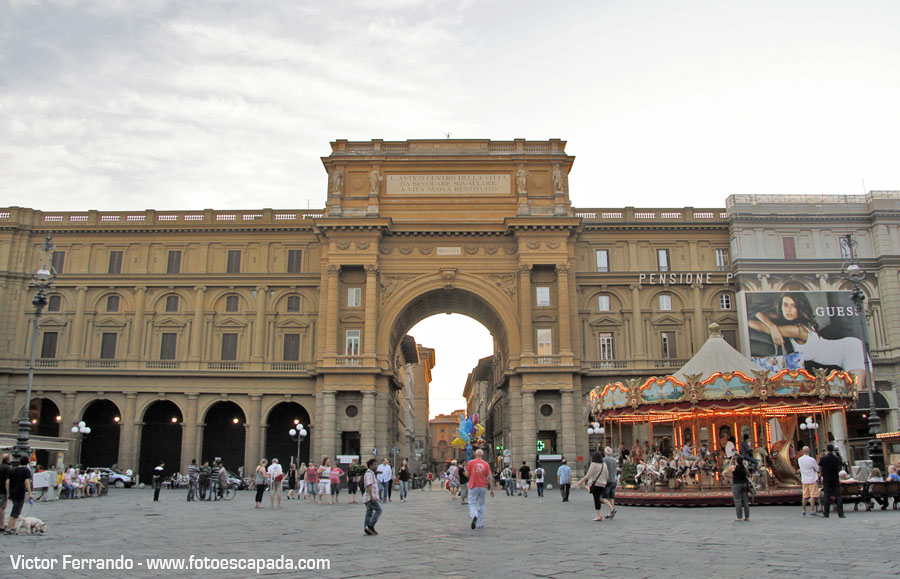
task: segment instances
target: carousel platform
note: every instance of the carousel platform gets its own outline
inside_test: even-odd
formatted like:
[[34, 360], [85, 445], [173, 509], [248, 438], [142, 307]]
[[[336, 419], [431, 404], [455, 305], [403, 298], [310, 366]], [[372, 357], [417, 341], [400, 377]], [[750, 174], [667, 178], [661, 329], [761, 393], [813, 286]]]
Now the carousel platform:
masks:
[[[653, 491], [641, 489], [620, 488], [616, 489], [615, 501], [617, 505], [634, 506], [702, 507], [717, 506], [733, 506], [733, 497], [730, 488], [724, 488], [697, 490], [671, 490], [667, 488]], [[751, 505], [799, 505], [802, 497], [802, 491], [800, 487], [789, 487], [761, 490], [751, 497]]]

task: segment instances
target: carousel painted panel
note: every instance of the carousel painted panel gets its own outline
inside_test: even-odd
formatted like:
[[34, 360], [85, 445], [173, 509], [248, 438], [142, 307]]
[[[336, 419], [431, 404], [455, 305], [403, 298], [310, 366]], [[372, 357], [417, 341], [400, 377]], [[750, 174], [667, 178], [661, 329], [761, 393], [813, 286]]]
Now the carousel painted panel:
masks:
[[670, 376], [660, 379], [652, 378], [640, 387], [641, 401], [645, 403], [663, 404], [676, 402], [683, 399], [685, 392], [685, 385], [674, 378]]
[[736, 371], [732, 373], [715, 373], [702, 382], [703, 388], [701, 397], [705, 400], [717, 400], [749, 397], [755, 395], [755, 382], [753, 378], [747, 376], [741, 372]]

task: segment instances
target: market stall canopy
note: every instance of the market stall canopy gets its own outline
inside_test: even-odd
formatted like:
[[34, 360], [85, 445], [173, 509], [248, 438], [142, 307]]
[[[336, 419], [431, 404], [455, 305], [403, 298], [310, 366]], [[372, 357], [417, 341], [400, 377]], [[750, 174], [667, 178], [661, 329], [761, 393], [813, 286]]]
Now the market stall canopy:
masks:
[[713, 323], [709, 325], [710, 335], [708, 339], [698, 352], [680, 369], [672, 375], [681, 382], [687, 382], [687, 375], [699, 375], [705, 378], [716, 372], [725, 373], [731, 373], [737, 370], [751, 377], [756, 372], [765, 370], [751, 361], [732, 347], [721, 335], [718, 324]]

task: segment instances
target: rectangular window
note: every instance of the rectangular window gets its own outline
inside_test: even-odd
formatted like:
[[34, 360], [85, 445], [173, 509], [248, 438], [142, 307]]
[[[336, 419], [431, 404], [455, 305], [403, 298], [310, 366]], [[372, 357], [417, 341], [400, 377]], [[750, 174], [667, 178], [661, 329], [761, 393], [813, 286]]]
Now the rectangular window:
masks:
[[536, 289], [536, 305], [540, 307], [545, 307], [550, 306], [550, 288], [546, 286], [537, 286]]
[[732, 348], [737, 349], [737, 343], [736, 330], [721, 330], [721, 334], [723, 338]]
[[605, 249], [600, 250], [596, 250], [596, 264], [597, 272], [609, 272], [609, 252]]
[[784, 256], [785, 259], [796, 259], [795, 239], [792, 237], [783, 237], [782, 241]]
[[360, 351], [360, 330], [347, 330], [346, 333], [345, 354], [348, 356], [358, 356]]
[[719, 297], [719, 301], [720, 309], [725, 310], [732, 310], [732, 298], [731, 294], [727, 293], [722, 293]]
[[51, 258], [51, 266], [55, 271], [58, 275], [64, 273], [65, 257], [65, 251], [53, 251]]
[[668, 359], [677, 357], [675, 338], [675, 332], [661, 332], [661, 356]]
[[114, 250], [109, 252], [109, 257], [108, 274], [119, 274], [122, 272], [122, 268], [123, 252], [118, 250]]
[[347, 295], [347, 307], [360, 307], [361, 303], [361, 288], [357, 287], [349, 287]]
[[179, 305], [179, 296], [175, 295], [169, 295], [166, 298], [165, 312], [170, 313], [177, 313]]
[[716, 254], [716, 263], [718, 271], [725, 271], [730, 269], [730, 265], [728, 249], [720, 248], [715, 250]]
[[237, 312], [239, 309], [239, 300], [238, 296], [234, 295], [226, 296], [225, 307], [225, 312]]
[[658, 268], [660, 272], [666, 272], [670, 271], [670, 267], [669, 252], [667, 249], [657, 249]]
[[116, 350], [118, 333], [102, 333], [100, 359], [116, 359]]
[[298, 361], [299, 357], [300, 335], [298, 334], [284, 334], [283, 361]]
[[287, 267], [287, 273], [293, 274], [297, 274], [301, 273], [301, 264], [302, 250], [288, 250]]
[[671, 295], [667, 294], [661, 294], [659, 297], [659, 309], [662, 311], [671, 311], [672, 307]]
[[299, 296], [288, 296], [286, 304], [286, 312], [300, 312], [300, 300]]
[[229, 250], [227, 254], [227, 267], [226, 272], [231, 274], [235, 274], [240, 273], [241, 269], [241, 250]]
[[176, 357], [177, 335], [176, 333], [162, 333], [161, 338], [160, 360], [174, 360]]
[[601, 333], [599, 336], [599, 360], [606, 361], [614, 360], [614, 339], [612, 333]]
[[61, 296], [57, 295], [49, 296], [48, 301], [47, 312], [59, 312], [61, 308]]
[[181, 267], [181, 258], [182, 252], [179, 250], [172, 250], [168, 252], [167, 268], [166, 273], [169, 274], [179, 274]]
[[226, 333], [222, 335], [222, 339], [221, 360], [237, 360], [237, 350], [238, 334], [234, 333]]
[[538, 329], [536, 333], [537, 335], [537, 356], [548, 356], [552, 355], [552, 331], [549, 329]]
[[602, 312], [606, 311], [610, 311], [610, 296], [606, 295], [599, 295], [598, 298], [598, 311]]
[[58, 339], [58, 332], [45, 332], [44, 331], [40, 358], [55, 358], [56, 354]]
[[120, 298], [116, 295], [112, 295], [107, 297], [106, 311], [111, 313], [119, 311], [119, 304]]

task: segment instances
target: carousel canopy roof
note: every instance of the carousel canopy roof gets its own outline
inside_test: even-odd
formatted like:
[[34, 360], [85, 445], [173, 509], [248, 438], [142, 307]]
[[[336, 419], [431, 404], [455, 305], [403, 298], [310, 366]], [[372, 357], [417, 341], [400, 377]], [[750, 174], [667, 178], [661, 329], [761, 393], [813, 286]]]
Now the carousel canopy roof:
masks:
[[739, 371], [749, 376], [753, 376], [753, 371], [763, 371], [763, 368], [755, 364], [736, 350], [721, 337], [718, 324], [714, 323], [709, 325], [710, 335], [708, 339], [698, 352], [680, 369], [672, 375], [681, 382], [687, 381], [686, 375], [700, 375], [702, 380], [716, 372], [723, 373], [731, 373], [735, 371]]

